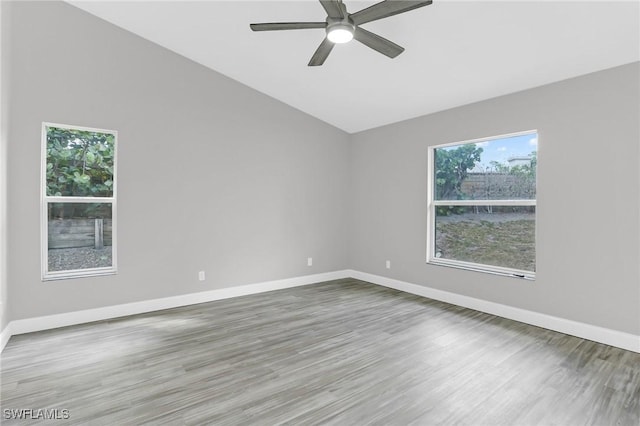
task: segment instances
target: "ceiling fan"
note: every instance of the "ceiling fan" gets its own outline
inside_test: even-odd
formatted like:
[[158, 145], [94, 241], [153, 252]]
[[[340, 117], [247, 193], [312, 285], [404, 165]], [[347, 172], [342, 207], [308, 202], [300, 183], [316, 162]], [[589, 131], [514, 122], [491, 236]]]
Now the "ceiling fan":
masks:
[[432, 0], [386, 0], [354, 13], [348, 13], [345, 4], [340, 0], [319, 0], [327, 15], [325, 22], [295, 22], [273, 23], [260, 23], [250, 24], [250, 28], [254, 31], [264, 31], [310, 29], [325, 29], [326, 36], [311, 58], [308, 66], [319, 66], [323, 64], [336, 43], [345, 43], [354, 39], [375, 50], [393, 59], [405, 50], [402, 47], [359, 26], [363, 24], [432, 4]]

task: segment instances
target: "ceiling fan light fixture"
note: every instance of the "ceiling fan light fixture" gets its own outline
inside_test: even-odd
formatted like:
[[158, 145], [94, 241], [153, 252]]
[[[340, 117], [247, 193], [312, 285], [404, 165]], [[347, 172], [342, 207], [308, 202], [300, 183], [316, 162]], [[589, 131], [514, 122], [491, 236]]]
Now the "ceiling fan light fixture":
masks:
[[252, 31], [296, 30], [305, 29], [325, 29], [326, 35], [309, 61], [308, 66], [319, 66], [323, 64], [336, 44], [346, 43], [355, 38], [360, 43], [390, 58], [394, 58], [403, 52], [404, 48], [384, 38], [361, 27], [364, 24], [403, 13], [432, 4], [432, 0], [383, 0], [352, 14], [348, 12], [343, 0], [319, 0], [326, 13], [326, 20], [322, 22], [302, 22], [256, 23], [249, 24]]
[[343, 43], [347, 43], [353, 39], [354, 31], [355, 30], [354, 26], [347, 23], [337, 23], [327, 28], [327, 37], [331, 42], [339, 44]]

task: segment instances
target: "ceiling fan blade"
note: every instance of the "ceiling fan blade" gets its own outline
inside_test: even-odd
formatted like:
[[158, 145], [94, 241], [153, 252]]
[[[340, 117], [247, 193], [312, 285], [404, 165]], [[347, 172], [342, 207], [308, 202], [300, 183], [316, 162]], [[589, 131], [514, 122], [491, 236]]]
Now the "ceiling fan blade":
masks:
[[345, 17], [343, 13], [343, 9], [341, 3], [337, 0], [319, 0], [321, 4], [330, 18], [334, 18], [341, 19]]
[[405, 12], [431, 4], [433, 0], [417, 0], [413, 1], [409, 0], [385, 0], [350, 15], [355, 25], [358, 25], [377, 20]]
[[384, 38], [373, 33], [358, 27], [355, 31], [354, 38], [365, 45], [391, 58], [394, 58], [404, 51], [404, 48]]
[[250, 24], [250, 28], [254, 31], [263, 31], [286, 30], [311, 29], [320, 28], [326, 28], [327, 24], [326, 22], [291, 22], [287, 23], [262, 23]]
[[329, 40], [325, 36], [325, 38], [319, 46], [313, 55], [308, 65], [309, 66], [319, 66], [323, 64], [327, 58], [334, 46], [334, 43]]

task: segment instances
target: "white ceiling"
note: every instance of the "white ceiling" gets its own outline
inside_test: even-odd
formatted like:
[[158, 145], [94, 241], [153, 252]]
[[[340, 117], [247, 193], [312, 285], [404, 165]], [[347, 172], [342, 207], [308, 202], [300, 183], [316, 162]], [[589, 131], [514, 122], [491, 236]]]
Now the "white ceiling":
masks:
[[[235, 1], [70, 1], [73, 5], [195, 61], [346, 131], [352, 133], [596, 71], [640, 60], [640, 3], [636, 1], [534, 1], [467, 1], [435, 0], [432, 5], [362, 26], [406, 48], [405, 52], [392, 60], [355, 41], [335, 47], [323, 67], [308, 67], [307, 63], [324, 36], [323, 29], [268, 32], [251, 32], [249, 22], [323, 21], [326, 15], [318, 1]], [[352, 13], [377, 2], [344, 0], [349, 12]]]

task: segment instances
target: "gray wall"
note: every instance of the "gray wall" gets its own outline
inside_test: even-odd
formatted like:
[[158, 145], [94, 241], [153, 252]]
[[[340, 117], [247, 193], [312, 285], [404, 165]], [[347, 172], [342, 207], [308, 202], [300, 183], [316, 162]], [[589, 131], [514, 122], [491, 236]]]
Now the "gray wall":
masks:
[[[363, 132], [353, 136], [351, 150], [351, 208], [350, 265], [353, 269], [564, 318], [636, 334], [640, 333], [639, 221], [640, 189], [638, 180], [640, 133], [639, 63], [635, 63], [522, 92]], [[427, 146], [527, 130], [537, 129], [539, 133], [537, 244], [537, 280], [528, 281], [425, 264]], [[392, 261], [392, 270], [385, 269], [386, 259]]]
[[9, 322], [7, 298], [8, 294], [7, 283], [7, 191], [7, 158], [8, 136], [9, 110], [9, 86], [8, 61], [9, 33], [10, 23], [7, 16], [2, 13], [4, 8], [3, 3], [0, 1], [0, 331], [4, 329]]
[[[209, 290], [224, 287], [345, 269], [346, 265], [347, 188], [348, 134], [75, 8], [59, 2], [9, 4], [3, 11], [13, 23], [10, 64], [12, 92], [9, 163], [9, 282], [12, 320]], [[40, 157], [41, 123], [45, 121], [118, 130], [118, 242], [119, 272], [116, 276], [40, 282]], [[197, 271], [206, 270], [207, 281], [198, 282]], [[314, 259], [313, 267], [307, 267], [307, 256]]]

